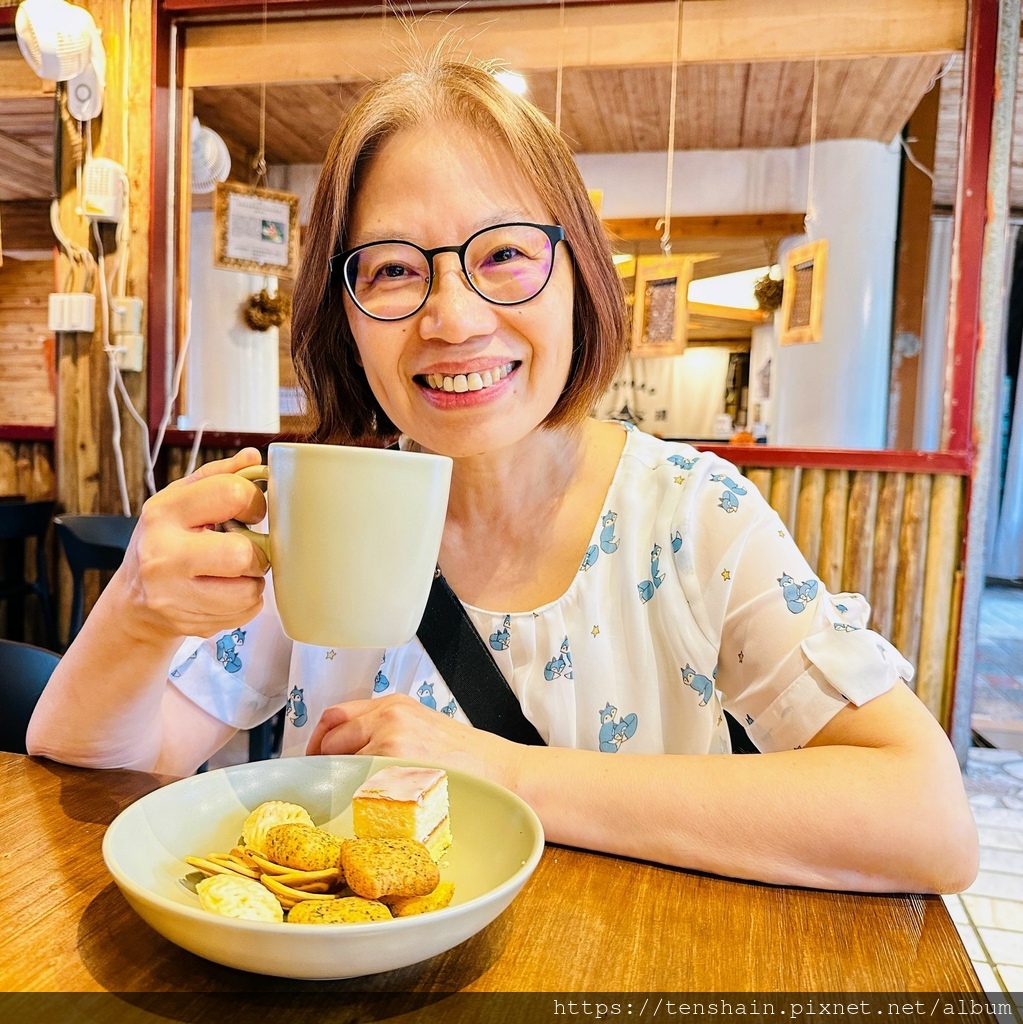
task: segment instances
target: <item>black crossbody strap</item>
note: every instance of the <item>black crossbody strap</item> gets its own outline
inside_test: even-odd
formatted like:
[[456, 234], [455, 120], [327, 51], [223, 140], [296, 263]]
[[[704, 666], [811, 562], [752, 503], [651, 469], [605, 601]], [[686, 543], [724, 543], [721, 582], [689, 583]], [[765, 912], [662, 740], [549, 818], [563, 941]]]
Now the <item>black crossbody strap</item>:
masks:
[[435, 576], [428, 601], [418, 631], [419, 640], [463, 711], [474, 726], [518, 743], [545, 746], [545, 741], [525, 716], [517, 699], [461, 603], [438, 569]]

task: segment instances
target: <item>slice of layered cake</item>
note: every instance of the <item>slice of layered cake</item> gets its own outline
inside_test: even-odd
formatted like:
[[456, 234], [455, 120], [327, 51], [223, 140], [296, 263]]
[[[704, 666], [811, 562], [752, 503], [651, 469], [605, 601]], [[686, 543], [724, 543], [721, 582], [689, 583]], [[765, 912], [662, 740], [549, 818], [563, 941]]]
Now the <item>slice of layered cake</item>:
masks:
[[417, 767], [389, 766], [376, 773], [360, 786], [353, 798], [353, 824], [356, 838], [414, 839], [424, 844], [436, 862], [452, 842], [449, 815], [447, 776], [443, 770]]

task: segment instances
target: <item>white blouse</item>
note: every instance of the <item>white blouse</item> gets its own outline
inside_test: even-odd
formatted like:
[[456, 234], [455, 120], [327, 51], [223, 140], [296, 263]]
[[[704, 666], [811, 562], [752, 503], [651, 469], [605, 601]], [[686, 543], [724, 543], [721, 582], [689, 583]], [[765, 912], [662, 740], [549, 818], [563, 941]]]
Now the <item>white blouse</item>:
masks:
[[[465, 607], [532, 723], [550, 745], [618, 753], [714, 753], [731, 749], [722, 707], [737, 717], [761, 751], [792, 749], [807, 743], [847, 702], [860, 705], [913, 675], [913, 668], [886, 639], [866, 628], [870, 609], [860, 594], [830, 595], [812, 572], [782, 522], [752, 484], [721, 458], [631, 429], [577, 575], [561, 598], [527, 613]], [[172, 665], [171, 682], [186, 696], [221, 721], [245, 730], [286, 706], [285, 755], [302, 754], [314, 724], [327, 706], [346, 701], [403, 692], [460, 721], [467, 720], [417, 639], [402, 647], [383, 649], [329, 649], [292, 642], [282, 632], [268, 576], [264, 609], [252, 622], [206, 640], [186, 639]]]

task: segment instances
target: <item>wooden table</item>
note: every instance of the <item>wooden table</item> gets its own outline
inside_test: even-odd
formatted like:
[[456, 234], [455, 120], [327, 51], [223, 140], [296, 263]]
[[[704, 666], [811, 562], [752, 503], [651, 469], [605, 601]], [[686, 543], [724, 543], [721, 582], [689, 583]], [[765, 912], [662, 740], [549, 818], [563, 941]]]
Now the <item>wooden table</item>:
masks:
[[[121, 809], [169, 779], [131, 771], [90, 771], [0, 752], [0, 835], [4, 912], [0, 943], [0, 989], [7, 992], [107, 992], [121, 1010], [151, 1022], [154, 1014], [184, 1021], [384, 1020], [568, 1020], [566, 995], [577, 994], [575, 1018], [594, 1017], [595, 993], [610, 994], [620, 1003], [619, 1020], [636, 1019], [647, 993], [662, 994], [660, 1016], [669, 1019], [668, 1002], [710, 997], [770, 1000], [766, 993], [793, 993], [775, 1000], [777, 1016], [802, 993], [896, 993], [981, 993], [980, 985], [944, 904], [938, 897], [854, 895], [746, 883], [549, 845], [534, 875], [507, 911], [475, 937], [446, 953], [401, 971], [349, 981], [310, 983], [260, 977], [207, 962], [163, 940], [132, 912], [106, 871], [99, 851], [105, 827]], [[18, 996], [0, 996], [0, 1019], [27, 1020]], [[529, 996], [471, 996], [496, 992], [535, 993]], [[69, 1019], [68, 1013], [48, 1012], [37, 1019]], [[653, 999], [642, 1015], [653, 1017]]]

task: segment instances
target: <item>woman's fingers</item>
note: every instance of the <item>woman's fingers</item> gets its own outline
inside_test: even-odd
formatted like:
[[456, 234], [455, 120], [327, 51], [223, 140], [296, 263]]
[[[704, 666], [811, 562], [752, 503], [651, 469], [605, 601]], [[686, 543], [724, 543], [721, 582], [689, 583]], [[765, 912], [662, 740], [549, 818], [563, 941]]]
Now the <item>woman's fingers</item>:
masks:
[[160, 633], [210, 635], [222, 629], [236, 627], [252, 619], [262, 607], [263, 576], [269, 566], [261, 549], [243, 533], [211, 531], [211, 525], [233, 519], [254, 523], [265, 517], [266, 500], [255, 483], [234, 474], [238, 469], [259, 463], [259, 451], [249, 448], [228, 459], [208, 464], [150, 498], [144, 505], [120, 573], [133, 606], [141, 611], [148, 628]]
[[149, 499], [143, 507], [141, 519], [167, 521], [176, 526], [191, 529], [208, 526], [234, 519], [252, 523], [260, 521], [266, 513], [265, 497], [256, 484], [232, 473], [223, 473], [195, 480], [187, 487], [168, 488]]

